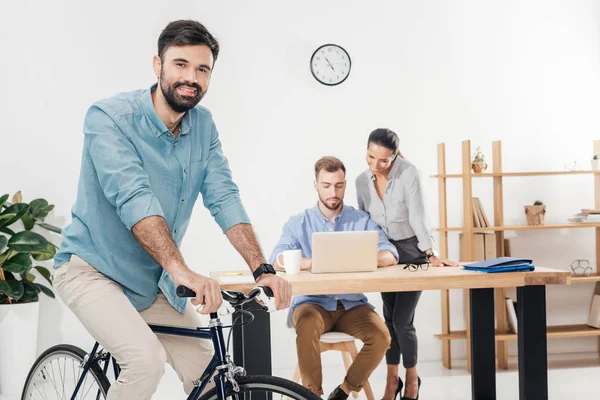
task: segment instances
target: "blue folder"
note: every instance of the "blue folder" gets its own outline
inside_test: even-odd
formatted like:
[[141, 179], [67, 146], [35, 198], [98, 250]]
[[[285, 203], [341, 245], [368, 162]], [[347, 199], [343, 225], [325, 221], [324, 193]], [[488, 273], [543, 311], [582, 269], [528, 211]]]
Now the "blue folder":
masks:
[[491, 273], [505, 272], [522, 271], [533, 271], [535, 267], [532, 259], [511, 257], [502, 257], [483, 261], [464, 265], [463, 269]]

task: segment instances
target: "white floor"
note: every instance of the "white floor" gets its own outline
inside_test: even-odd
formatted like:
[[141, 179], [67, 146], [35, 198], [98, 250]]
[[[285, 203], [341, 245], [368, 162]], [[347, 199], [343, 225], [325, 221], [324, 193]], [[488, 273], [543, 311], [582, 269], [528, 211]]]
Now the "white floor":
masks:
[[[583, 400], [600, 398], [600, 361], [597, 355], [587, 353], [556, 356], [550, 356], [548, 377], [549, 381], [549, 400], [568, 399]], [[448, 400], [465, 400], [471, 398], [470, 377], [466, 370], [465, 361], [455, 360], [452, 370], [443, 369], [441, 362], [423, 362], [419, 364], [419, 368], [422, 384], [420, 399], [425, 400], [443, 399]], [[508, 371], [498, 371], [496, 380], [498, 396], [496, 400], [518, 400], [518, 378], [516, 360], [511, 358]], [[153, 399], [162, 400], [185, 399], [185, 395], [182, 390], [177, 377], [171, 369], [167, 367], [167, 371]], [[342, 380], [344, 375], [343, 366], [340, 362], [340, 368], [329, 368], [324, 370], [324, 389], [327, 396]], [[380, 398], [385, 380], [385, 365], [382, 364], [373, 374], [370, 379], [376, 399]], [[293, 374], [293, 370], [274, 370], [274, 375], [291, 378]], [[8, 396], [0, 394], [0, 400], [20, 400], [20, 396]], [[365, 396], [361, 393], [358, 399], [365, 400]]]

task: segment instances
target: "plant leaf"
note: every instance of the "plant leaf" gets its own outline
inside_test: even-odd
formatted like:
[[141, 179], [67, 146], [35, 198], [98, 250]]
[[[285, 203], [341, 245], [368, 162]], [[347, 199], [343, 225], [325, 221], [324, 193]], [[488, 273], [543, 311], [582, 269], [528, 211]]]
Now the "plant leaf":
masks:
[[2, 235], [0, 235], [0, 252], [3, 251], [4, 248], [8, 242], [8, 238], [6, 236]]
[[0, 280], [0, 292], [2, 292], [9, 297], [15, 300], [20, 300], [24, 292], [23, 284], [17, 280], [10, 280], [4, 281]]
[[1, 208], [7, 200], [9, 198], [9, 194], [6, 194], [0, 197], [0, 210]]
[[35, 280], [36, 278], [37, 277], [29, 272], [28, 272], [23, 275], [23, 278], [30, 282], [36, 281]]
[[52, 243], [48, 242], [47, 241], [47, 245], [45, 249], [38, 251], [32, 252], [32, 256], [35, 260], [39, 261], [50, 260], [53, 258], [56, 253], [56, 248]]
[[18, 233], [17, 233], [10, 238], [8, 242], [8, 247], [13, 250], [17, 252], [23, 253], [27, 252], [28, 253], [32, 252], [45, 251], [48, 246], [48, 241], [41, 235], [37, 233], [29, 231], [23, 231]]
[[8, 257], [8, 255], [11, 250], [10, 249], [5, 252], [1, 254], [0, 255], [0, 267]]
[[35, 221], [29, 214], [28, 212], [21, 217], [21, 220], [23, 223], [25, 230], [30, 230], [34, 227]]
[[10, 280], [14, 280], [16, 279], [14, 275], [10, 272], [8, 271], [4, 271], [5, 277], [5, 278], [7, 281]]
[[46, 207], [38, 210], [37, 210], [33, 216], [33, 217], [42, 221], [43, 221], [46, 216], [47, 218], [48, 213], [52, 210], [53, 210], [55, 206], [54, 205], [50, 205]]
[[14, 217], [7, 222], [5, 222], [1, 225], [5, 226], [9, 226], [13, 223], [20, 219], [27, 211], [29, 208], [29, 204], [25, 203], [17, 203], [19, 204], [14, 204], [11, 206], [5, 209], [2, 213], [2, 215], [11, 214], [16, 214]]
[[41, 290], [32, 283], [28, 281], [24, 280], [26, 281], [22, 281], [24, 291], [23, 295], [20, 300], [22, 301], [20, 302], [36, 302], [40, 299], [39, 298], [38, 294]]
[[51, 286], [52, 284], [51, 274], [47, 268], [41, 266], [37, 266], [33, 268], [38, 271], [48, 282]]
[[2, 268], [7, 271], [17, 274], [22, 274], [27, 272], [32, 268], [32, 263], [30, 255], [26, 253], [20, 253], [9, 259], [5, 262]]
[[62, 229], [52, 225], [45, 223], [37, 223], [37, 225], [52, 232], [54, 232], [60, 234], [62, 233]]
[[30, 205], [30, 209], [32, 214], [36, 212], [37, 211], [41, 210], [48, 206], [48, 202], [44, 199], [38, 199], [33, 200], [29, 203]]
[[13, 204], [22, 203], [22, 199], [23, 200], [21, 191], [19, 189], [19, 191], [15, 193], [11, 200]]
[[15, 232], [8, 228], [9, 227], [3, 226], [5, 227], [0, 227], [0, 232], [8, 234], [12, 236], [13, 235], [15, 235]]
[[0, 226], [4, 226], [5, 225], [12, 219], [17, 215], [12, 213], [10, 214], [6, 214], [0, 215]]
[[55, 296], [53, 292], [48, 288], [42, 285], [36, 283], [32, 284], [34, 285], [40, 289], [44, 294], [52, 298], [55, 298]]

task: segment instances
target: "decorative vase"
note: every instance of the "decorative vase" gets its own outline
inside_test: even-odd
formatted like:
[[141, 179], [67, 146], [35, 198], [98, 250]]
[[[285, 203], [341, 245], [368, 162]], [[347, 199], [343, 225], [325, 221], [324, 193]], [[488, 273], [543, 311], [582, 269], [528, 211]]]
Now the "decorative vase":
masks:
[[592, 161], [591, 159], [591, 166], [592, 170], [598, 170], [599, 168], [599, 163], [597, 159], [593, 159]]
[[472, 164], [472, 168], [475, 173], [480, 173], [484, 172], [487, 168], [487, 165], [485, 161], [481, 160], [477, 161], [473, 161]]

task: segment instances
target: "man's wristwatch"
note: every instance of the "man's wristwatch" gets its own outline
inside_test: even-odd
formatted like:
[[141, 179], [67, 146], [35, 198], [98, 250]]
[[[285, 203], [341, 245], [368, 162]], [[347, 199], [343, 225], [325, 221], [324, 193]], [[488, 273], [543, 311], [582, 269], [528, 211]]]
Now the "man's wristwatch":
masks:
[[428, 253], [426, 253], [426, 257], [428, 262], [432, 257], [436, 256], [437, 257], [438, 255], [436, 251], [434, 250], [433, 250]]
[[271, 264], [263, 263], [257, 269], [253, 271], [253, 274], [255, 281], [262, 275], [265, 274], [276, 274], [276, 271]]

